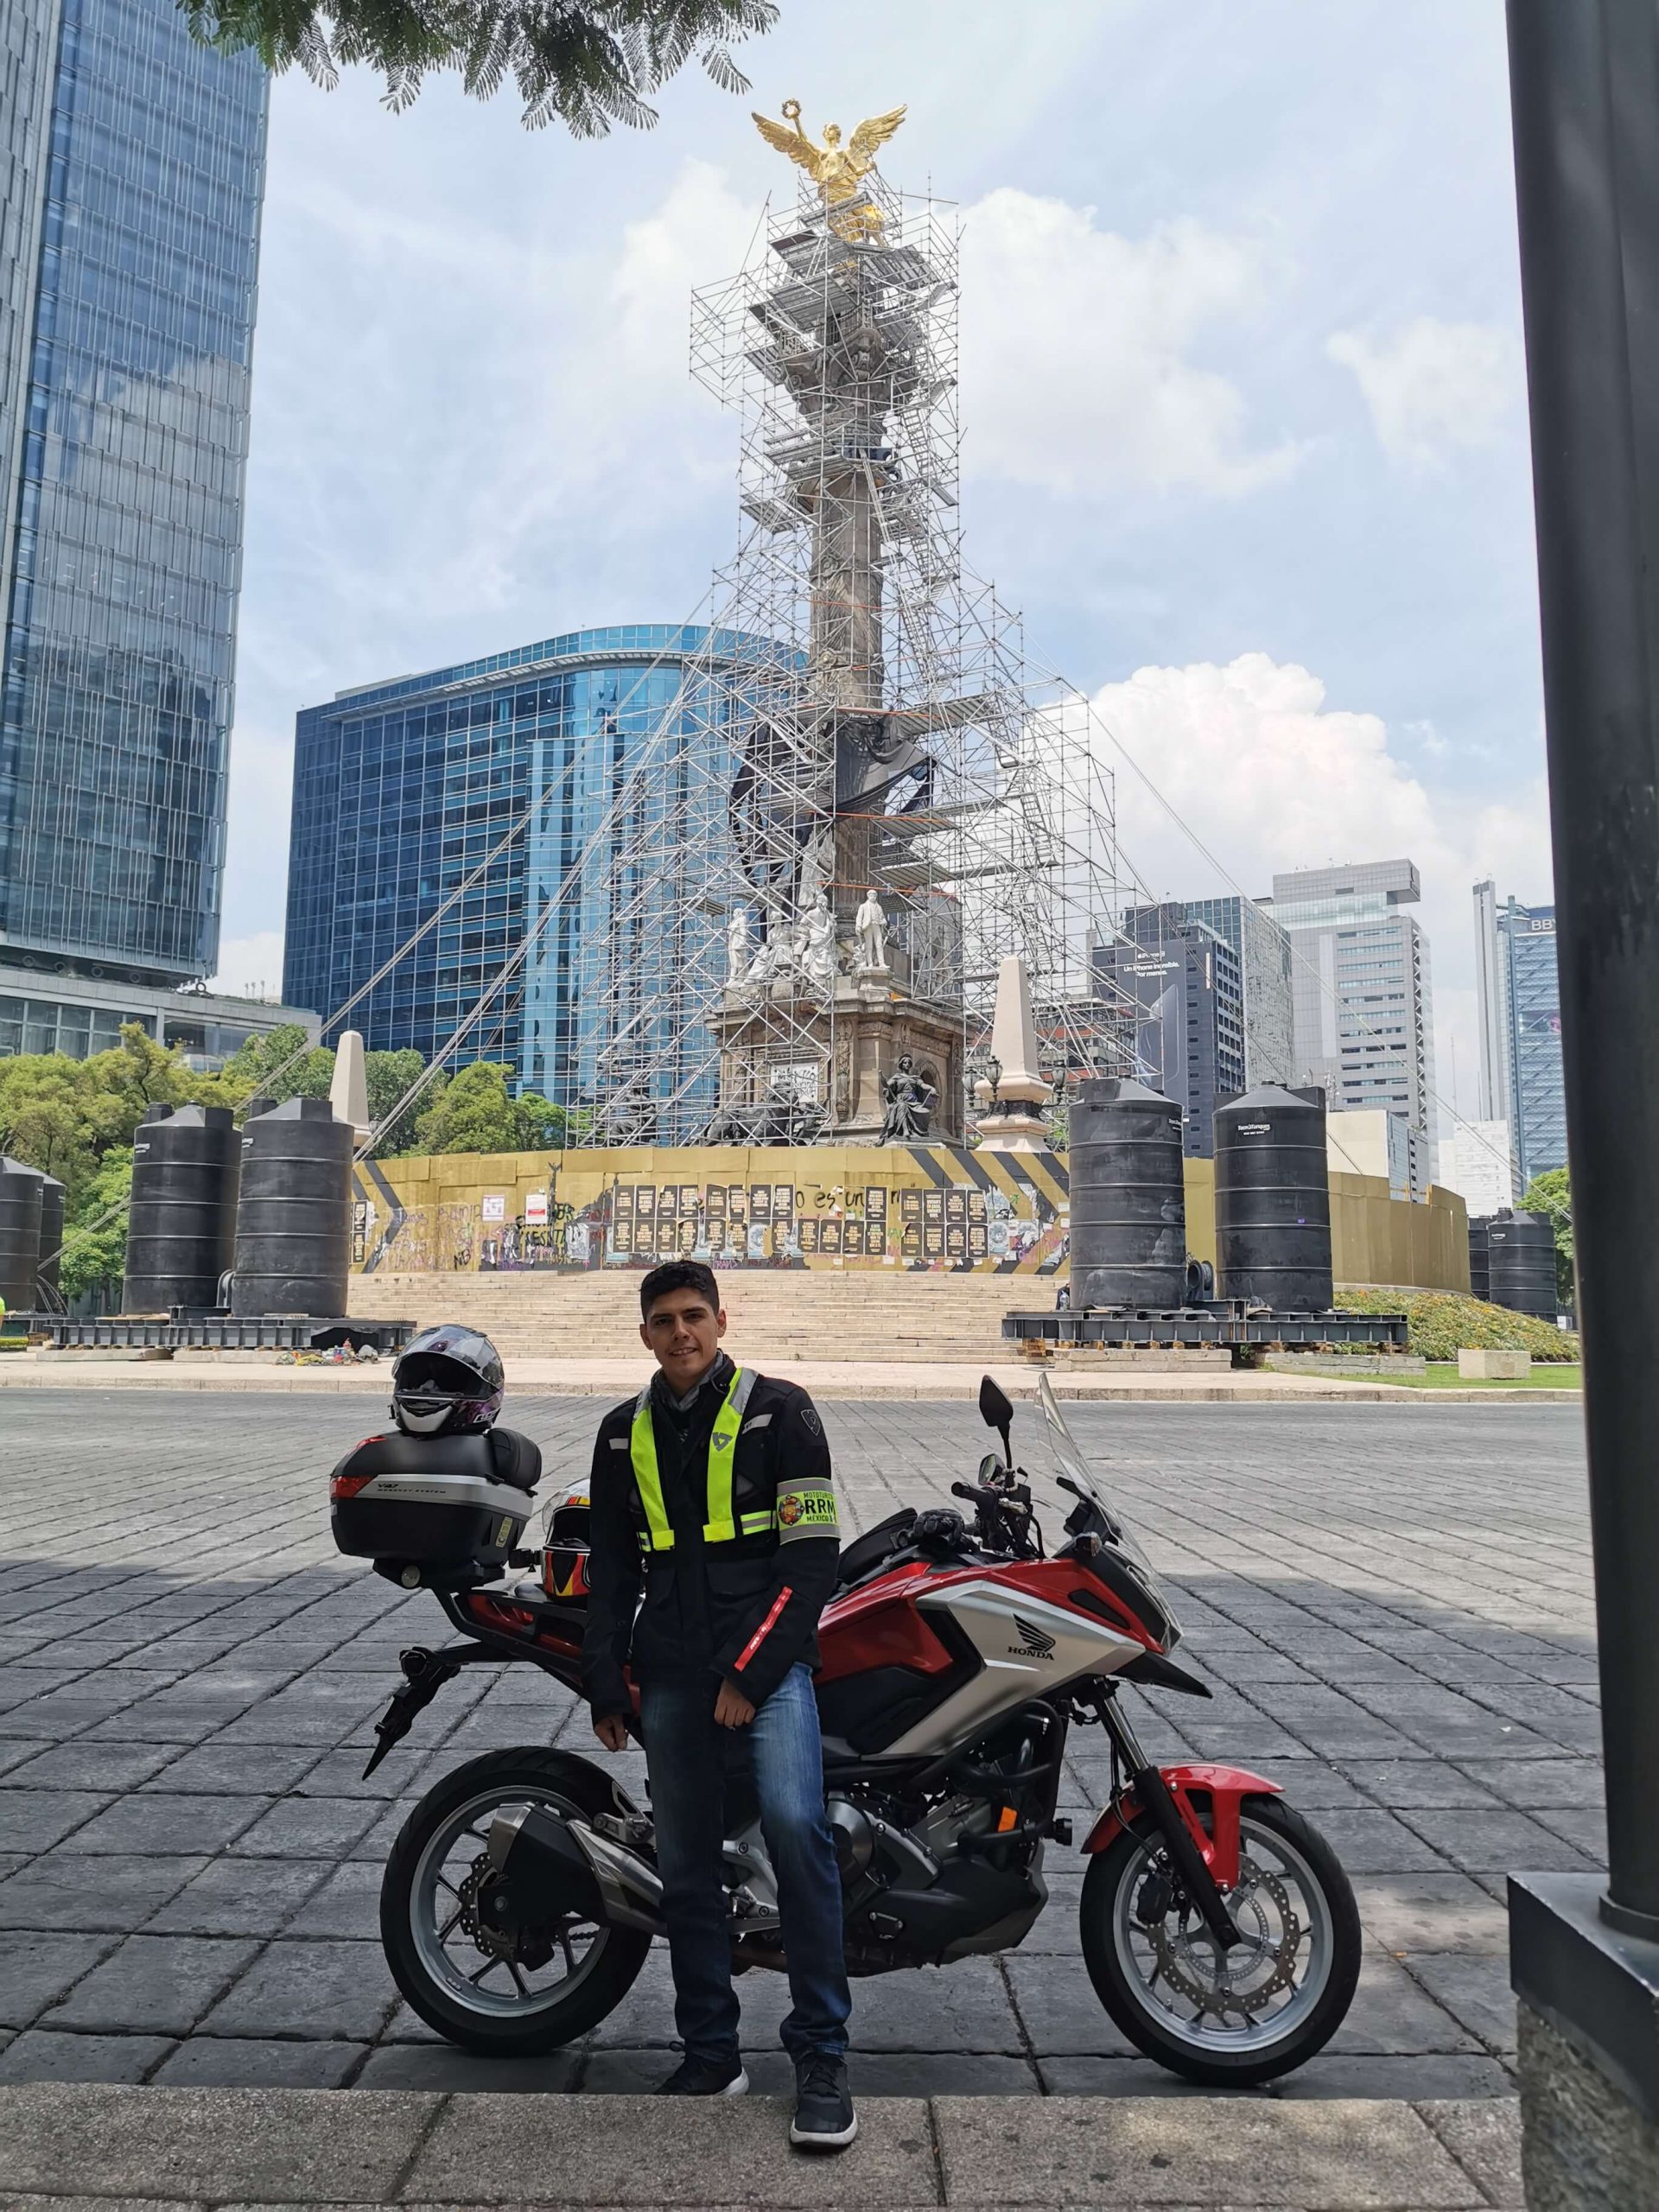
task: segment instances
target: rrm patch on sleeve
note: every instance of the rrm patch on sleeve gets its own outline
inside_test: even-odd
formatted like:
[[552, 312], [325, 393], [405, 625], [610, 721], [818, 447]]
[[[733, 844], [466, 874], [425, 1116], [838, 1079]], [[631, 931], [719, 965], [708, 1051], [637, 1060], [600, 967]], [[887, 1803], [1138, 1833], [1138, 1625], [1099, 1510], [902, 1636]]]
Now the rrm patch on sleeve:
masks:
[[825, 1488], [798, 1488], [781, 1491], [777, 1498], [777, 1516], [780, 1542], [794, 1537], [839, 1535], [837, 1505], [833, 1491]]

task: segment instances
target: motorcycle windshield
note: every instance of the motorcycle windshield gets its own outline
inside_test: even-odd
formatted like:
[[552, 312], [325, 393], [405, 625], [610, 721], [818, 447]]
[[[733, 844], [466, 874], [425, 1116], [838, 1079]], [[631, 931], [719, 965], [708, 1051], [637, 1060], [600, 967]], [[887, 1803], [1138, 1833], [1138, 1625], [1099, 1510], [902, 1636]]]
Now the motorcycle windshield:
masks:
[[1113, 1543], [1150, 1575], [1150, 1564], [1092, 1471], [1066, 1421], [1046, 1373], [1039, 1377], [1039, 1399], [1053, 1454], [1061, 1471], [1069, 1477], [1097, 1507], [1109, 1527]]

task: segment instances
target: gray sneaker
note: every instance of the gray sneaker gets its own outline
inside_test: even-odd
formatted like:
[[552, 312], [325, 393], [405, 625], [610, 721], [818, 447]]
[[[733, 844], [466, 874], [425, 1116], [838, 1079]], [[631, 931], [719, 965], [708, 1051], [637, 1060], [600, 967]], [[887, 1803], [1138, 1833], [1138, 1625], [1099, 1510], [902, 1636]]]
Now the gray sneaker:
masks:
[[709, 2062], [688, 2056], [668, 2078], [658, 2086], [654, 2094], [671, 2096], [734, 2096], [747, 2093], [748, 2078], [739, 2058], [721, 2063]]
[[817, 2052], [797, 2061], [797, 2107], [789, 2134], [791, 2145], [811, 2150], [838, 2151], [850, 2145], [858, 2133], [858, 2123], [848, 2082], [846, 2063], [839, 2056]]

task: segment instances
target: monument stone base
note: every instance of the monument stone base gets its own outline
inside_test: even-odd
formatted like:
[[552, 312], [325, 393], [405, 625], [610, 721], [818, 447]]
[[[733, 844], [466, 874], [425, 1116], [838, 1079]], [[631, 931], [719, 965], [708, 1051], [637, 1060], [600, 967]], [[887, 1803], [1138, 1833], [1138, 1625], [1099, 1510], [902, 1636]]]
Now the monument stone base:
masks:
[[[961, 1014], [957, 1010], [910, 996], [889, 972], [865, 970], [835, 977], [832, 1000], [804, 1003], [791, 978], [770, 986], [766, 998], [741, 988], [729, 990], [712, 1022], [720, 1046], [720, 1107], [722, 1114], [759, 1111], [783, 1084], [823, 1116], [819, 1141], [873, 1146], [881, 1141], [885, 1113], [884, 1084], [906, 1054], [936, 1094], [927, 1140], [951, 1143], [963, 1142], [963, 1042]], [[768, 1009], [772, 995], [790, 1003], [788, 1041]]]
[[1511, 1976], [1518, 2000], [1522, 2164], [1528, 2212], [1648, 2212], [1659, 2200], [1659, 1944], [1611, 1929], [1599, 1911], [1603, 1879], [1594, 1876], [1512, 1875], [1510, 1878]]

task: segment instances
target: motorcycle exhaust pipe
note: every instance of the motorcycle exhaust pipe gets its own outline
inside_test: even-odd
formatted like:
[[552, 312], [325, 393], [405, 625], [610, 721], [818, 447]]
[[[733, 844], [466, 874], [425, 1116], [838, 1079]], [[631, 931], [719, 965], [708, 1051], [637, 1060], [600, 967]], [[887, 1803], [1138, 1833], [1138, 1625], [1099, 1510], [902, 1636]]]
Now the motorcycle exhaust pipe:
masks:
[[518, 1807], [496, 1817], [487, 1834], [488, 1856], [499, 1876], [522, 1881], [543, 1913], [549, 1909], [662, 1934], [662, 1884], [654, 1869], [634, 1853], [599, 1834], [583, 1821], [564, 1819], [541, 1806]]
[[590, 1863], [564, 1821], [540, 1807], [527, 1804], [499, 1815], [492, 1823], [487, 1838], [488, 1857], [515, 1903], [533, 1901], [540, 1912], [573, 1913], [596, 1918], [603, 1916], [603, 1897]]

